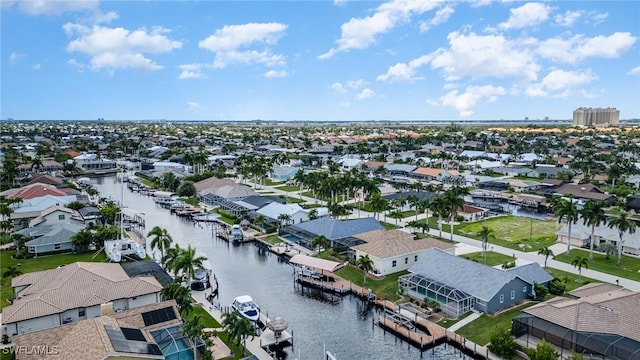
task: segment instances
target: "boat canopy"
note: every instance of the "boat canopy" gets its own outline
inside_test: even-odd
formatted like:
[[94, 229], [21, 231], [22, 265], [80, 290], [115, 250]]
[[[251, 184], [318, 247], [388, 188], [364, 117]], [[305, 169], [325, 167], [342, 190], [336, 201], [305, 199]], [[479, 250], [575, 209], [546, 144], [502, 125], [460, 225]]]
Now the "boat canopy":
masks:
[[155, 191], [154, 196], [157, 198], [169, 198], [176, 195], [176, 194], [172, 192], [162, 191]]
[[290, 263], [294, 264], [331, 272], [334, 272], [340, 263], [328, 260], [321, 259], [301, 254], [299, 254], [292, 257], [289, 261]]

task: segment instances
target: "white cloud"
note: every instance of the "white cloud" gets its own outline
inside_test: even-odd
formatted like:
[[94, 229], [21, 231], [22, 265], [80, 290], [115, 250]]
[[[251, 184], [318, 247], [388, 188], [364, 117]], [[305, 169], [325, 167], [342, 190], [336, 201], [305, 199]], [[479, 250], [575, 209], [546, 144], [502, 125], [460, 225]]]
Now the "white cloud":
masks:
[[194, 101], [187, 101], [186, 103], [188, 108], [187, 109], [187, 110], [192, 111], [196, 110], [201, 109], [201, 105], [198, 103]]
[[636, 66], [630, 70], [628, 74], [631, 75], [640, 76], [640, 66]]
[[379, 75], [376, 79], [377, 81], [394, 82], [414, 82], [418, 80], [422, 80], [424, 78], [416, 76], [416, 70], [423, 65], [428, 63], [432, 59], [432, 55], [424, 55], [409, 62], [409, 64], [403, 63], [398, 63], [389, 67], [386, 74]]
[[344, 6], [346, 4], [347, 0], [333, 0], [333, 4], [337, 6]]
[[576, 35], [570, 38], [551, 38], [538, 43], [537, 51], [540, 56], [555, 61], [565, 63], [575, 63], [584, 59], [593, 57], [600, 58], [617, 58], [633, 46], [638, 38], [627, 32], [617, 32], [608, 36], [599, 35], [591, 38], [586, 38], [583, 34]]
[[356, 96], [358, 100], [364, 100], [372, 97], [375, 96], [375, 92], [372, 90], [368, 88], [365, 88]]
[[363, 79], [360, 79], [356, 80], [351, 80], [347, 82], [347, 86], [355, 90], [357, 90], [363, 86], [367, 84], [366, 83]]
[[541, 3], [531, 2], [510, 10], [510, 16], [508, 20], [498, 25], [498, 28], [505, 30], [512, 29], [517, 29], [535, 25], [545, 21], [548, 19], [551, 8], [546, 5]]
[[[209, 50], [215, 53], [215, 57], [213, 65], [216, 68], [224, 68], [229, 65], [234, 64], [242, 64], [246, 65], [257, 64], [262, 64], [266, 66], [281, 66], [285, 64], [283, 55], [272, 53], [270, 47], [277, 44], [279, 40], [284, 34], [288, 26], [278, 23], [250, 23], [241, 25], [227, 25], [220, 29], [216, 30], [214, 34], [204, 39], [199, 42], [199, 47], [205, 49]], [[242, 48], [246, 48], [251, 46], [263, 46], [264, 50], [260, 51], [256, 50], [239, 50]]]
[[195, 64], [189, 64], [179, 65], [178, 67], [181, 71], [177, 79], [191, 79], [206, 78], [206, 75], [202, 72], [203, 68], [203, 65], [194, 63]]
[[598, 13], [591, 16], [590, 17], [593, 23], [593, 25], [597, 25], [599, 24], [608, 18], [608, 13]]
[[336, 82], [332, 84], [329, 87], [332, 91], [336, 93], [343, 94], [347, 92], [347, 89], [340, 83]]
[[555, 15], [554, 20], [558, 25], [563, 26], [569, 27], [573, 26], [576, 21], [584, 14], [584, 11], [580, 10], [572, 11], [571, 10], [567, 10], [564, 14], [559, 14]]
[[564, 97], [568, 96], [574, 92], [573, 90], [583, 85], [591, 82], [598, 78], [590, 70], [582, 71], [566, 71], [561, 69], [557, 69], [552, 71], [544, 77], [540, 83], [532, 84], [524, 91], [526, 95], [534, 97]]
[[25, 54], [18, 53], [16, 52], [12, 52], [9, 56], [9, 60], [10, 64], [14, 64], [21, 58], [25, 56]]
[[32, 69], [37, 71], [41, 70], [41, 64], [36, 64], [32, 66]]
[[495, 77], [499, 78], [514, 77], [530, 81], [535, 81], [540, 67], [536, 62], [531, 51], [526, 47], [531, 40], [525, 39], [508, 40], [502, 35], [476, 35], [475, 33], [465, 34], [453, 32], [448, 35], [449, 49], [441, 48], [432, 53], [431, 67], [444, 70], [445, 81], [454, 81], [465, 76], [474, 78]]
[[67, 45], [68, 52], [78, 52], [90, 56], [90, 68], [95, 71], [105, 69], [112, 71], [119, 68], [130, 68], [139, 70], [154, 71], [163, 67], [147, 57], [143, 54], [159, 54], [169, 52], [182, 46], [181, 42], [169, 39], [165, 34], [170, 31], [160, 27], [154, 27], [150, 32], [143, 28], [132, 31], [120, 27], [112, 28], [95, 25], [91, 27], [78, 24], [67, 23], [62, 27], [71, 36], [78, 36]]
[[450, 16], [455, 12], [454, 8], [450, 6], [446, 6], [438, 10], [434, 16], [431, 20], [420, 23], [420, 32], [424, 32], [428, 31], [432, 27], [447, 22]]
[[287, 71], [283, 70], [269, 70], [263, 75], [267, 78], [279, 78], [286, 77], [289, 75]]
[[88, 11], [97, 10], [99, 5], [99, 0], [24, 0], [18, 2], [20, 11], [34, 16], [41, 15], [59, 15], [67, 12]]
[[354, 49], [363, 49], [368, 47], [375, 42], [377, 35], [385, 33], [393, 28], [400, 22], [408, 22], [413, 16], [422, 14], [438, 6], [438, 1], [395, 0], [379, 5], [374, 14], [363, 18], [352, 18], [347, 22], [341, 25], [341, 37], [336, 42], [338, 46], [333, 48], [318, 57], [324, 59], [330, 58], [339, 52], [348, 51]]
[[483, 100], [487, 102], [495, 102], [498, 98], [506, 93], [505, 89], [500, 86], [496, 87], [491, 85], [485, 85], [483, 86], [469, 86], [461, 94], [457, 89], [453, 90], [436, 100], [428, 99], [427, 102], [432, 105], [437, 105], [449, 107], [456, 109], [459, 113], [460, 117], [468, 117], [474, 114], [473, 107], [479, 102]]

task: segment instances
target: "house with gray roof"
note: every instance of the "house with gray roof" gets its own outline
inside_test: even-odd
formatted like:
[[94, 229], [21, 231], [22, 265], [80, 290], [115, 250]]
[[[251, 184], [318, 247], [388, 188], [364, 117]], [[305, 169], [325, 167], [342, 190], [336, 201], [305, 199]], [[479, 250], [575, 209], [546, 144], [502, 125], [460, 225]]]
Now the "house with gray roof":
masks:
[[426, 298], [439, 302], [442, 312], [454, 317], [458, 317], [473, 309], [485, 313], [494, 313], [519, 303], [534, 295], [534, 283], [547, 284], [552, 280], [552, 276], [541, 269], [539, 264], [535, 263], [528, 264], [522, 269], [515, 268], [507, 270], [497, 269], [463, 258], [452, 255], [440, 249], [432, 248], [423, 252], [417, 263], [409, 269], [410, 273], [399, 278], [399, 286], [402, 292], [412, 298], [422, 302]]
[[85, 227], [85, 224], [73, 222], [71, 223], [42, 223], [33, 227], [16, 232], [32, 239], [25, 242], [29, 253], [37, 255], [40, 254], [53, 252], [72, 251], [76, 249], [71, 240], [76, 233]]
[[349, 220], [340, 220], [329, 217], [322, 217], [317, 219], [285, 227], [282, 231], [287, 234], [292, 235], [300, 245], [310, 247], [311, 240], [317, 236], [322, 235], [328, 240], [331, 247], [345, 250], [354, 245], [363, 243], [365, 241], [353, 238], [355, 235], [376, 230], [384, 230], [383, 226], [376, 219], [372, 217]]

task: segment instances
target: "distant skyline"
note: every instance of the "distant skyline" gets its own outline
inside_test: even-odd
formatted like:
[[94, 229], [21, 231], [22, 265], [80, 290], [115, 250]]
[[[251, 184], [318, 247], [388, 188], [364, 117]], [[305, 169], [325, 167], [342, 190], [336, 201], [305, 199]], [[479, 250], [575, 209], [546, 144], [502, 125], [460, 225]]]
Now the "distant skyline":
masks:
[[532, 2], [477, 0], [448, 2], [399, 0], [391, 1], [196, 1], [0, 0], [1, 32], [1, 72], [0, 119], [33, 120], [143, 120], [147, 119], [236, 121], [249, 120], [369, 121], [468, 120], [571, 119], [573, 110], [579, 107], [614, 107], [620, 110], [620, 119], [640, 119], [640, 1], [584, 1]]

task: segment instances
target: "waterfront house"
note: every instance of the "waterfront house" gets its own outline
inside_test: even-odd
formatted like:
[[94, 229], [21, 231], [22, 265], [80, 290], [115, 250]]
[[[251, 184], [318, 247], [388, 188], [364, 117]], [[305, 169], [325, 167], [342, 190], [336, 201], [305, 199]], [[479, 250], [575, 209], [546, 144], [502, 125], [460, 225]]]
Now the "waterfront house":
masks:
[[[572, 224], [571, 233], [571, 245], [575, 247], [590, 247], [591, 226], [585, 224], [583, 220], [579, 219], [575, 224]], [[618, 229], [611, 228], [605, 224], [594, 227], [594, 250], [601, 244], [606, 243], [614, 244], [617, 247], [620, 240]], [[637, 233], [633, 234], [625, 231], [622, 238], [623, 243], [622, 252], [629, 255], [640, 256], [640, 237]], [[561, 229], [556, 232], [557, 236], [557, 242], [566, 244], [568, 237], [568, 226], [564, 223]]]
[[532, 347], [543, 339], [557, 347], [565, 354], [576, 353], [590, 354], [591, 358], [621, 359], [638, 359], [640, 350], [640, 334], [638, 327], [640, 316], [640, 293], [608, 284], [590, 283], [568, 293], [574, 298], [556, 297], [523, 310], [521, 314], [515, 317], [512, 322], [512, 333], [519, 344], [525, 347]]
[[554, 278], [547, 273], [536, 263], [531, 263], [522, 267], [518, 267], [505, 270], [491, 267], [460, 257], [452, 255], [440, 249], [433, 248], [425, 251], [415, 264], [409, 269], [410, 273], [399, 278], [399, 286], [402, 293], [420, 302], [427, 298], [438, 302], [443, 312], [456, 318], [473, 309], [485, 313], [494, 313], [517, 304], [533, 296], [535, 283], [546, 285]]
[[18, 168], [21, 174], [26, 174], [35, 171], [42, 173], [44, 172], [49, 173], [59, 172], [63, 170], [63, 165], [58, 162], [51, 160], [43, 160], [42, 165], [38, 167], [34, 167], [33, 164], [28, 163], [26, 164], [21, 164]]
[[[15, 336], [13, 340], [15, 348], [30, 349], [41, 349], [47, 353], [45, 359], [82, 360], [149, 359], [172, 359], [193, 358], [193, 351], [190, 339], [184, 335], [183, 322], [174, 299], [121, 312], [114, 312], [113, 307], [103, 306], [100, 313], [95, 317], [57, 327]], [[23, 351], [16, 353], [16, 360], [38, 360], [44, 357], [39, 351]], [[204, 346], [201, 341], [196, 341], [196, 347]]]
[[273, 202], [255, 211], [259, 215], [263, 215], [266, 219], [268, 225], [276, 225], [280, 222], [279, 217], [282, 215], [286, 215], [290, 218], [287, 223], [281, 225], [287, 225], [298, 224], [309, 220], [309, 214], [310, 210], [302, 208], [299, 204], [282, 204]]
[[24, 334], [39, 330], [58, 326], [68, 323], [100, 316], [102, 304], [110, 304], [116, 312], [159, 302], [162, 286], [154, 277], [140, 277], [130, 278], [118, 263], [100, 263], [78, 262], [55, 269], [28, 273], [13, 278], [11, 284], [15, 300], [11, 305], [3, 308], [2, 323], [9, 337], [18, 334]]
[[76, 222], [66, 223], [44, 223], [15, 232], [27, 236], [30, 240], [25, 242], [28, 252], [35, 255], [36, 257], [40, 254], [55, 252], [74, 251], [75, 247], [72, 243], [71, 238], [79, 231], [85, 227], [84, 224], [80, 224]]
[[436, 181], [444, 183], [454, 183], [459, 181], [463, 179], [461, 175], [458, 171], [452, 169], [428, 168], [424, 167], [420, 167], [410, 173], [412, 177], [426, 181]]
[[30, 178], [32, 179], [23, 185], [24, 186], [29, 185], [37, 183], [46, 184], [58, 187], [63, 187], [64, 181], [62, 178], [48, 174], [40, 174], [42, 175], [37, 175], [32, 178]]
[[591, 184], [574, 184], [564, 183], [549, 190], [551, 193], [563, 196], [568, 196], [572, 195], [574, 199], [581, 200], [588, 200], [603, 201], [607, 205], [612, 205], [615, 201], [615, 196], [611, 194], [608, 194], [595, 185]]
[[376, 230], [380, 230], [384, 229], [382, 225], [376, 219], [372, 217], [349, 220], [340, 220], [329, 217], [322, 217], [317, 219], [285, 227], [282, 231], [300, 244], [310, 248], [310, 244], [313, 238], [320, 235], [324, 236], [329, 242], [329, 246], [335, 248], [339, 251], [347, 251], [352, 246], [360, 244], [364, 242], [363, 240], [354, 238], [354, 235]]
[[400, 230], [376, 230], [364, 233], [354, 235], [353, 238], [360, 239], [365, 242], [352, 247], [354, 254], [354, 258], [357, 259], [361, 256], [368, 255], [373, 262], [374, 268], [374, 273], [381, 275], [386, 275], [408, 269], [416, 263], [426, 249], [435, 248], [441, 249], [453, 255], [455, 248], [452, 244], [430, 238], [418, 240], [414, 240], [414, 235]]
[[86, 171], [95, 170], [116, 169], [116, 162], [105, 158], [100, 155], [93, 153], [85, 153], [80, 155], [73, 158], [77, 165], [79, 167]]

